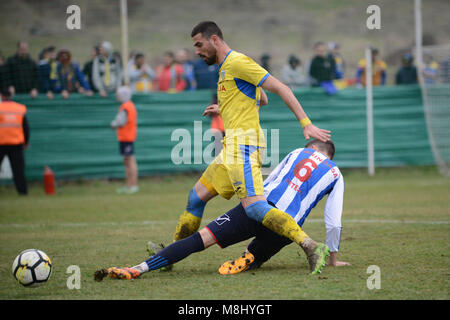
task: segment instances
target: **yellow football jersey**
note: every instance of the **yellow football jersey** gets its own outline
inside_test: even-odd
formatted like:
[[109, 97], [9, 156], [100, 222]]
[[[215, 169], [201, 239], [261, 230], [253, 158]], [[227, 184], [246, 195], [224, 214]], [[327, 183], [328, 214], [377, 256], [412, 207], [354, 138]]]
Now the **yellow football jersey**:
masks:
[[224, 123], [225, 133], [224, 143], [238, 145], [252, 145], [265, 147], [266, 143], [259, 123], [260, 87], [265, 80], [270, 75], [267, 71], [250, 58], [236, 51], [230, 50], [224, 60], [219, 66], [219, 77], [217, 90], [219, 110]]

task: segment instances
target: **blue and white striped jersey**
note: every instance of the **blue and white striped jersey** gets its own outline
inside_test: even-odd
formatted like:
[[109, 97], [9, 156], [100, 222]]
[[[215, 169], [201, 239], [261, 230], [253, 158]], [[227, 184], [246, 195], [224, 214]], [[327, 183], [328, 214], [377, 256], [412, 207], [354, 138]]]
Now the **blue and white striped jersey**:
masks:
[[286, 156], [283, 160], [270, 174], [264, 182], [264, 189], [266, 198], [278, 208], [292, 216], [301, 227], [309, 213], [324, 196], [328, 194], [328, 198], [325, 206], [324, 215], [324, 219], [326, 230], [326, 243], [332, 252], [338, 251], [342, 226], [341, 225], [341, 219], [343, 206], [344, 188], [344, 180], [340, 171], [333, 161], [329, 159], [323, 154], [312, 149], [302, 148], [293, 151]]

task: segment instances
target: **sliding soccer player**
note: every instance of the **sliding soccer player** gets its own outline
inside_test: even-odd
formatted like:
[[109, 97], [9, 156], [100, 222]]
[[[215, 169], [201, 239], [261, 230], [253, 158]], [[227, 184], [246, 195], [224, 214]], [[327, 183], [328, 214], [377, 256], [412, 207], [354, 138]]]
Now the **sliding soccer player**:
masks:
[[[331, 252], [329, 264], [335, 266], [349, 265], [348, 263], [337, 260], [342, 228], [341, 224], [344, 190], [344, 180], [340, 171], [332, 160], [335, 152], [334, 144], [330, 141], [324, 142], [314, 139], [303, 148], [292, 151], [271, 173], [264, 182], [264, 188], [267, 199], [273, 206], [286, 211], [301, 227], [311, 211], [324, 196], [328, 195], [324, 212], [324, 218], [326, 230], [326, 244], [330, 247]], [[134, 279], [146, 272], [162, 268], [177, 262], [196, 252], [202, 251], [216, 243], [223, 248], [254, 237], [243, 256], [233, 261], [225, 262], [219, 269], [220, 274], [233, 274], [259, 267], [284, 247], [293, 241], [275, 233], [253, 219], [248, 217], [243, 206], [239, 205], [222, 215], [194, 234], [184, 239], [175, 242], [155, 254], [146, 261], [131, 268], [110, 268], [97, 271], [95, 276], [98, 281], [108, 275], [113, 278], [124, 279]], [[318, 273], [316, 267], [317, 261], [309, 260], [311, 274]], [[326, 261], [322, 260], [318, 262], [322, 265]]]

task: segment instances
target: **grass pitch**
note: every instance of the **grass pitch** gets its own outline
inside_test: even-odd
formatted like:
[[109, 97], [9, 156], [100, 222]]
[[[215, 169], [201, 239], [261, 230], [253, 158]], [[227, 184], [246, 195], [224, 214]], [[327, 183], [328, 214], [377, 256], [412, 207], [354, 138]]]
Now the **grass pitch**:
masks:
[[[97, 181], [61, 184], [55, 196], [46, 196], [40, 183], [32, 185], [28, 197], [18, 197], [12, 187], [0, 187], [0, 299], [221, 299], [449, 299], [450, 215], [450, 180], [439, 176], [435, 168], [405, 168], [401, 169], [378, 169], [375, 177], [370, 178], [361, 170], [343, 170], [346, 181], [343, 221], [343, 229], [339, 259], [352, 263], [349, 267], [326, 267], [320, 276], [310, 276], [306, 259], [292, 243], [269, 261], [260, 269], [233, 276], [219, 276], [217, 269], [223, 261], [240, 256], [249, 241], [222, 250], [217, 246], [191, 256], [175, 265], [173, 272], [152, 271], [133, 281], [124, 281], [105, 279], [100, 284], [93, 280], [93, 272], [101, 267], [134, 265], [146, 259], [146, 244], [148, 240], [169, 244], [178, 218], [185, 206], [188, 192], [198, 177], [197, 175], [180, 175], [141, 179], [139, 193], [134, 195], [117, 195], [114, 190], [122, 184], [118, 182]], [[54, 268], [50, 281], [41, 287], [27, 289], [16, 282], [11, 273], [11, 265], [16, 255], [26, 248], [38, 248], [47, 253], [52, 260]], [[305, 231], [315, 239], [324, 241], [323, 202], [311, 212], [304, 226]], [[217, 198], [207, 204], [202, 226], [238, 203], [236, 197], [229, 201]], [[380, 269], [381, 289], [368, 290], [367, 284], [369, 265], [377, 265]], [[66, 269], [72, 265], [80, 266], [81, 273], [81, 288], [69, 290], [67, 286], [70, 275]]]

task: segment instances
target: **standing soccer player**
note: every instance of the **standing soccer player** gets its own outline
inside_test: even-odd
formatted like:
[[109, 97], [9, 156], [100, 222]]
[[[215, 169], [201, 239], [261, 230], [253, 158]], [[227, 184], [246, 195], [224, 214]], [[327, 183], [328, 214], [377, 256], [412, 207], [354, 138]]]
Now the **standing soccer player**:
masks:
[[[262, 156], [266, 143], [259, 122], [259, 108], [262, 88], [279, 95], [295, 115], [303, 128], [305, 139], [312, 137], [326, 142], [330, 137], [330, 131], [320, 129], [312, 124], [298, 101], [288, 87], [271, 75], [250, 58], [231, 49], [224, 40], [220, 29], [213, 21], [204, 21], [194, 27], [191, 35], [196, 52], [208, 65], [219, 64], [219, 78], [217, 86], [218, 105], [225, 129], [223, 150], [209, 166], [189, 193], [187, 208], [180, 218], [175, 233], [174, 240], [180, 240], [198, 231], [206, 203], [218, 194], [229, 200], [235, 193], [239, 197], [247, 215], [277, 233], [290, 239], [298, 244], [312, 260], [321, 261], [329, 254], [329, 249], [326, 245], [316, 243], [304, 232], [290, 215], [270, 205], [264, 196], [263, 181], [261, 172]], [[319, 262], [313, 272], [319, 272], [322, 267]]]

